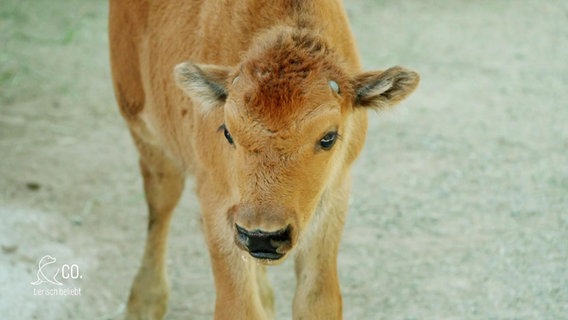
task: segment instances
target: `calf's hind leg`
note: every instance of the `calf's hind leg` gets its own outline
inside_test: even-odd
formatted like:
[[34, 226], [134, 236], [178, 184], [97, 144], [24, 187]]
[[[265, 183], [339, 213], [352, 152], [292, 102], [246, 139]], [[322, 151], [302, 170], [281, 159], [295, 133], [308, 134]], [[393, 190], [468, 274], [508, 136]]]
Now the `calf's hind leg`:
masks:
[[140, 153], [140, 167], [143, 178], [145, 195], [149, 211], [148, 232], [142, 263], [132, 286], [128, 303], [126, 320], [141, 319], [162, 319], [167, 309], [168, 291], [167, 273], [165, 262], [169, 226], [172, 213], [178, 202], [184, 189], [185, 177], [182, 169], [165, 156], [163, 152], [157, 148], [144, 142], [133, 134], [133, 136]]

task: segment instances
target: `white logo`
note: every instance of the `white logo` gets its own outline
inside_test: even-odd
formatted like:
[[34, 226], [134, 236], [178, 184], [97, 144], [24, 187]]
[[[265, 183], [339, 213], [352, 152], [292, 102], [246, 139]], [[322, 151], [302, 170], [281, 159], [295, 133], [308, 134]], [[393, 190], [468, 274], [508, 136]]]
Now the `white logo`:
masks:
[[60, 273], [60, 269], [58, 268], [55, 274], [50, 278], [47, 277], [43, 272], [44, 267], [45, 267], [56, 262], [55, 258], [49, 255], [45, 255], [47, 256], [42, 257], [39, 262], [38, 265], [39, 268], [37, 274], [37, 279], [36, 281], [31, 283], [33, 285], [39, 285], [45, 282], [50, 283], [54, 285], [61, 285], [63, 284], [56, 279], [56, 278], [59, 273]]
[[[36, 281], [30, 283], [34, 286], [33, 291], [34, 296], [81, 296], [81, 288], [75, 287], [64, 286], [65, 280], [73, 279], [72, 280], [82, 279], [83, 277], [80, 273], [79, 266], [76, 264], [65, 264], [59, 265], [55, 264], [57, 260], [50, 255], [45, 255], [40, 260], [38, 264], [38, 270], [36, 276]], [[60, 286], [56, 288], [46, 286], [37, 287], [43, 283]]]

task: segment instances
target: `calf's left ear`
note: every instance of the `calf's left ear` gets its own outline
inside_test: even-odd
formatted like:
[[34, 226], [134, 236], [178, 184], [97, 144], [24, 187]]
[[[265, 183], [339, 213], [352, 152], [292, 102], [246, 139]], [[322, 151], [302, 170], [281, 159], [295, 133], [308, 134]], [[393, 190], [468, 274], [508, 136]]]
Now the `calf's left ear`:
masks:
[[196, 64], [189, 62], [184, 62], [177, 65], [174, 70], [174, 77], [177, 85], [200, 106], [195, 106], [205, 112], [209, 111], [215, 107], [223, 105], [228, 95], [226, 82], [232, 70], [230, 67], [219, 66], [215, 65]]
[[419, 82], [420, 77], [416, 72], [397, 66], [388, 69], [384, 71], [378, 71], [366, 72], [359, 75], [353, 80], [355, 92], [355, 98], [354, 105], [362, 107], [369, 107], [379, 109], [394, 105], [409, 96], [416, 88]]

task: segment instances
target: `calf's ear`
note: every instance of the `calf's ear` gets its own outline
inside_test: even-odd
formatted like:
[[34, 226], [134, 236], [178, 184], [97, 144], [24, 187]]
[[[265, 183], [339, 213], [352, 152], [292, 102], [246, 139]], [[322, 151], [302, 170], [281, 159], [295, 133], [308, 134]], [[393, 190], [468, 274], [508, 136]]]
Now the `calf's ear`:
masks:
[[354, 104], [361, 107], [369, 107], [377, 109], [382, 109], [386, 107], [394, 105], [409, 96], [416, 88], [419, 82], [420, 77], [416, 72], [400, 67], [396, 66], [383, 71], [374, 71], [362, 73], [354, 78], [355, 99]]
[[219, 66], [215, 65], [197, 64], [189, 62], [184, 62], [177, 65], [174, 70], [174, 77], [177, 85], [190, 97], [196, 102], [200, 104], [199, 108], [205, 112], [209, 111], [213, 108], [224, 104], [228, 94], [226, 82], [232, 70], [230, 67]]

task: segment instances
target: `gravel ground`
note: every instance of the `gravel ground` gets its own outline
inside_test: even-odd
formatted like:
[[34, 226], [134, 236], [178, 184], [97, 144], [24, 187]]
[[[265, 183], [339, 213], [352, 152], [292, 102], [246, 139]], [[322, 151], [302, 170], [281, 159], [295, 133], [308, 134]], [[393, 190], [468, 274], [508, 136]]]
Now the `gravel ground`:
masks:
[[[354, 192], [339, 259], [345, 319], [568, 319], [568, 67], [568, 2], [559, 0], [479, 1], [367, 1], [351, 1], [346, 4], [366, 68], [382, 68], [399, 64], [418, 70], [423, 79], [417, 92], [395, 110], [373, 114], [366, 148], [354, 169]], [[135, 150], [113, 99], [108, 66], [107, 7], [106, 1], [63, 1], [1, 0], [0, 9], [0, 274], [0, 312], [2, 319], [116, 319], [123, 311], [129, 287], [140, 261], [145, 236], [146, 214]], [[190, 184], [175, 216], [170, 239], [169, 267], [172, 291], [168, 319], [211, 319], [215, 294], [208, 259], [199, 225], [199, 209]], [[289, 319], [294, 279], [290, 261], [270, 270], [277, 296], [277, 319]], [[49, 254], [58, 260], [43, 270], [47, 276], [60, 269], [61, 287], [46, 283], [36, 286], [39, 259]], [[52, 296], [54, 288], [68, 288]]]

